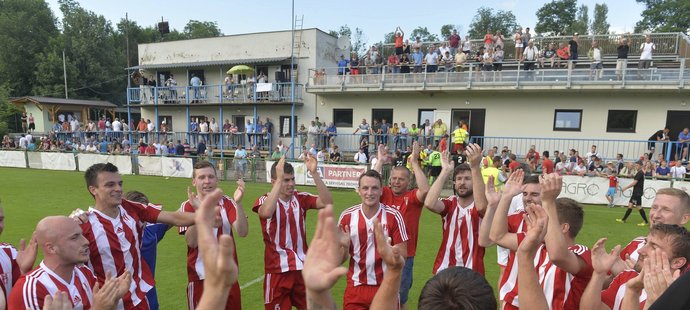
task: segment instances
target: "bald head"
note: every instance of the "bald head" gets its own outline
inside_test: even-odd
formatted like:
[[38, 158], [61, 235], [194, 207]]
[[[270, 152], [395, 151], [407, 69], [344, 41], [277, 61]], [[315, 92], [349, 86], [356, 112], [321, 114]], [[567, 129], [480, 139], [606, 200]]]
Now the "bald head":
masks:
[[59, 264], [73, 264], [84, 263], [88, 261], [88, 241], [83, 235], [81, 228], [74, 220], [64, 216], [50, 216], [43, 219], [38, 223], [35, 231], [35, 235], [39, 246], [43, 249], [44, 255], [44, 261]]

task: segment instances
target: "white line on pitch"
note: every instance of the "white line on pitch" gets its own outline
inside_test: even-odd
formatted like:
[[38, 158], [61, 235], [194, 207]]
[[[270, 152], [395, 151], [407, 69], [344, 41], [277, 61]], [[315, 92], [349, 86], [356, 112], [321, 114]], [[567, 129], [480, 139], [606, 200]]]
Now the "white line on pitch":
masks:
[[240, 286], [240, 290], [242, 290], [255, 284], [262, 281], [264, 277], [263, 275], [249, 282], [244, 284], [245, 285]]

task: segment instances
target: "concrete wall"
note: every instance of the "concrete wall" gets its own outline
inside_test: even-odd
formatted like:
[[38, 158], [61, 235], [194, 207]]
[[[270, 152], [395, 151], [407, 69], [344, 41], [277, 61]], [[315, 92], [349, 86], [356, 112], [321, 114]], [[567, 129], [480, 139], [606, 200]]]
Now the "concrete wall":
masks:
[[[538, 92], [518, 91], [510, 92], [470, 92], [446, 93], [388, 93], [332, 95], [317, 95], [318, 115], [322, 121], [330, 122], [333, 118], [333, 109], [353, 108], [353, 126], [357, 126], [364, 117], [371, 123], [372, 109], [393, 109], [393, 120], [388, 122], [404, 122], [408, 125], [417, 122], [419, 109], [451, 110], [456, 109], [486, 109], [485, 136], [603, 139], [645, 140], [654, 132], [664, 127], [668, 110], [690, 110], [690, 108], [681, 104], [686, 99], [682, 94], [665, 92], [631, 93], [627, 92], [585, 93], [545, 91]], [[618, 133], [606, 132], [608, 113], [610, 109], [619, 110], [638, 110], [636, 129], [635, 133]], [[583, 109], [581, 131], [553, 131], [555, 109]], [[355, 128], [338, 128], [339, 131], [346, 132]]]

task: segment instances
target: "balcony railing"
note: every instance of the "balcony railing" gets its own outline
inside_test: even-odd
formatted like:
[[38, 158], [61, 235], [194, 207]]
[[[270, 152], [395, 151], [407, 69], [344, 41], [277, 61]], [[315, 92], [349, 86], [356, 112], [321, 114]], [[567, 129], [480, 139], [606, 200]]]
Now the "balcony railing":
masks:
[[[436, 72], [432, 72], [424, 65], [419, 73], [399, 73], [399, 67], [382, 66], [377, 69], [381, 73], [374, 74], [340, 75], [342, 68], [325, 68], [325, 73], [320, 69], [311, 70], [312, 74], [307, 85], [307, 92], [341, 92], [348, 91], [413, 90], [411, 91], [442, 89], [484, 89], [488, 88], [503, 89], [528, 88], [542, 89], [546, 88], [553, 89], [586, 88], [595, 89], [647, 88], [651, 87], [658, 88], [685, 89], [690, 83], [690, 69], [686, 65], [686, 59], [663, 61], [656, 61], [650, 69], [637, 69], [638, 59], [628, 59], [627, 63], [620, 70], [616, 69], [616, 60], [603, 61], [603, 69], [590, 69], [590, 61], [578, 61], [576, 65], [568, 61], [555, 62], [552, 68], [549, 60], [544, 61], [544, 68], [539, 68], [537, 61], [534, 65], [535, 70], [525, 70], [525, 63], [504, 62], [502, 71], [488, 71], [481, 63], [466, 63], [460, 66], [453, 64], [448, 66], [438, 65]], [[374, 71], [360, 66], [360, 73]]]
[[[143, 86], [128, 88], [127, 97], [129, 104], [153, 105], [174, 104], [230, 104], [253, 103], [292, 103], [291, 83], [258, 83], [256, 84], [242, 84], [220, 85], [187, 86], [165, 87]], [[295, 95], [294, 102], [302, 102], [303, 84], [295, 84]]]

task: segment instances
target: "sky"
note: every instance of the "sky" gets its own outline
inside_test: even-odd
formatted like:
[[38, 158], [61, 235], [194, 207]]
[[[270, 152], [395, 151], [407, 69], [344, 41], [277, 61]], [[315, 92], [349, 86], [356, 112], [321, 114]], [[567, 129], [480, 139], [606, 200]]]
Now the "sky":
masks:
[[[536, 23], [536, 11], [548, 1], [507, 0], [457, 1], [450, 5], [429, 5], [424, 1], [399, 0], [393, 6], [390, 1], [363, 1], [295, 0], [295, 15], [303, 18], [303, 28], [318, 28], [324, 31], [337, 30], [343, 25], [362, 29], [367, 43], [375, 43], [383, 40], [384, 35], [399, 26], [408, 34], [415, 28], [419, 26], [427, 27], [431, 33], [439, 34], [441, 26], [445, 24], [459, 25], [458, 29], [461, 35], [465, 34], [478, 8], [482, 6], [513, 12], [520, 26], [533, 28]], [[162, 1], [122, 0], [114, 1], [92, 0], [77, 0], [83, 8], [104, 16], [114, 25], [127, 14], [129, 18], [142, 26], [154, 25], [163, 19], [169, 22], [171, 29], [183, 30], [185, 24], [190, 20], [215, 21], [225, 35], [282, 30], [289, 30], [291, 26], [291, 1], [283, 0], [243, 1], [214, 0], [192, 1], [170, 0]], [[578, 6], [584, 4], [588, 6], [590, 22], [593, 18], [593, 10], [596, 3], [607, 3], [609, 8], [608, 19], [611, 31], [617, 33], [632, 32], [645, 6], [633, 0], [578, 0]], [[47, 0], [57, 19], [61, 19], [58, 0]], [[457, 8], [453, 14], [448, 13], [450, 7]]]

